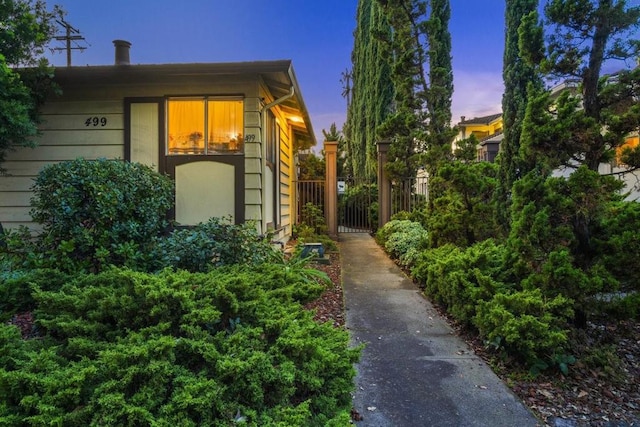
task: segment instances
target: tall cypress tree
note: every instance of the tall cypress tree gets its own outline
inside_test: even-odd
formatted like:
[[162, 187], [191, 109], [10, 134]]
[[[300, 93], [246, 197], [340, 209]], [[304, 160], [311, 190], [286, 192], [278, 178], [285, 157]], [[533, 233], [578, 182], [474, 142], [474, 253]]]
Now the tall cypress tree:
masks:
[[424, 142], [427, 131], [427, 109], [428, 83], [426, 79], [425, 66], [427, 62], [427, 1], [413, 0], [378, 0], [392, 29], [390, 36], [385, 42], [392, 53], [390, 57], [393, 62], [391, 75], [395, 90], [393, 113], [389, 115], [380, 129], [381, 136], [391, 139], [391, 144], [388, 156], [389, 160], [384, 169], [392, 179], [414, 176], [420, 159], [418, 152], [419, 145]]
[[451, 49], [451, 35], [448, 28], [451, 13], [449, 0], [431, 0], [431, 14], [427, 24], [429, 48], [429, 88], [427, 92], [428, 124], [428, 131], [426, 148], [427, 154], [425, 159], [427, 170], [430, 176], [435, 176], [437, 170], [442, 163], [452, 159], [452, 142], [456, 132], [451, 129], [451, 106], [453, 91], [453, 79]]
[[534, 66], [523, 59], [520, 52], [519, 41], [519, 30], [523, 18], [536, 10], [539, 0], [506, 0], [505, 23], [505, 46], [503, 60], [503, 77], [505, 88], [502, 100], [502, 105], [504, 129], [504, 138], [501, 143], [499, 159], [499, 183], [496, 191], [498, 220], [504, 228], [508, 228], [511, 187], [516, 180], [528, 172], [529, 167], [523, 161], [519, 154], [520, 140], [527, 102], [527, 89], [529, 84], [536, 89], [542, 88], [542, 82]]
[[[375, 142], [380, 139], [390, 139], [389, 163], [384, 167], [392, 178], [414, 176], [418, 166], [427, 163], [434, 174], [439, 162], [451, 157], [451, 144], [454, 134], [450, 127], [453, 84], [451, 60], [451, 38], [448, 28], [450, 13], [449, 0], [432, 0], [430, 12], [426, 0], [360, 0], [358, 7], [358, 20], [352, 57], [354, 74], [353, 100], [350, 107], [348, 118], [354, 169], [354, 175], [374, 174], [376, 169]], [[361, 165], [362, 151], [366, 152], [364, 173]]]
[[390, 32], [389, 26], [376, 0], [359, 0], [356, 19], [357, 25], [354, 34], [354, 47], [352, 53], [352, 73], [353, 85], [351, 93], [352, 99], [348, 109], [347, 121], [348, 135], [348, 159], [355, 178], [362, 179], [375, 177], [376, 171], [376, 148], [375, 144], [378, 139], [376, 131], [390, 111], [393, 95], [393, 85], [390, 79], [390, 65], [385, 45], [381, 42]]
[[377, 149], [376, 144], [380, 139], [378, 131], [379, 128], [391, 111], [394, 93], [394, 87], [391, 77], [391, 65], [388, 59], [390, 54], [385, 44], [380, 41], [392, 31], [378, 3], [374, 2], [371, 15], [372, 30], [371, 35], [373, 39], [369, 46], [369, 57], [372, 58], [368, 71], [369, 77], [368, 94], [366, 112], [371, 118], [371, 125], [367, 130], [366, 172], [368, 177], [375, 177], [377, 173]]
[[354, 32], [354, 47], [352, 53], [352, 77], [353, 81], [352, 94], [352, 100], [348, 110], [347, 121], [349, 138], [347, 142], [348, 150], [348, 159], [350, 168], [354, 175], [359, 177], [364, 175], [364, 170], [366, 146], [366, 140], [364, 136], [366, 132], [367, 124], [367, 118], [362, 112], [364, 101], [366, 68], [366, 48], [369, 37], [371, 8], [374, 0], [360, 0], [358, 4], [356, 18], [356, 28]]

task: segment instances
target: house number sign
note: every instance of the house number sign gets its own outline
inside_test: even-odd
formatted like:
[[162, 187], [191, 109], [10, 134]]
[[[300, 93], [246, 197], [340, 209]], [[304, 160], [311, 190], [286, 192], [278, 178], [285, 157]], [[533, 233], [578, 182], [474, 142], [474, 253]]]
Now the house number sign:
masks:
[[93, 117], [89, 117], [85, 120], [84, 125], [85, 123], [85, 127], [103, 127], [107, 125], [107, 118], [103, 116], [102, 117], [94, 116]]

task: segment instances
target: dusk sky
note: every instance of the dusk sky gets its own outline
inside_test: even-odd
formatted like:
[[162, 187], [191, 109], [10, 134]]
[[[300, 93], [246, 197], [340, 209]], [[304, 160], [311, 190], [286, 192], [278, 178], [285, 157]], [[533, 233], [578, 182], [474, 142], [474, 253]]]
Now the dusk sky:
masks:
[[[108, 1], [58, 0], [47, 3], [57, 3], [67, 12], [66, 21], [81, 32], [86, 41], [87, 50], [73, 52], [72, 65], [101, 65], [114, 63], [113, 39], [123, 39], [131, 42], [131, 64], [144, 64], [245, 61], [291, 59], [319, 142], [323, 132], [334, 121], [340, 129], [346, 118], [346, 101], [342, 96], [341, 73], [351, 67], [350, 55], [353, 45], [357, 0], [186, 0], [112, 0]], [[503, 87], [501, 74], [504, 39], [504, 0], [451, 0], [452, 17], [450, 24], [454, 77], [453, 124], [457, 124], [462, 114], [468, 118], [500, 112]], [[66, 54], [59, 52], [48, 56], [55, 66], [66, 65]]]

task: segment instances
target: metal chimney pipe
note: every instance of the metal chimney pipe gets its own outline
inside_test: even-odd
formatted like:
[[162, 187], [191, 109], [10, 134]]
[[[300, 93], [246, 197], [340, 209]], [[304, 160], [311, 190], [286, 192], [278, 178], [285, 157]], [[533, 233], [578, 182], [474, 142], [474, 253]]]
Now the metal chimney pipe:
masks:
[[131, 42], [124, 40], [112, 40], [115, 47], [115, 65], [130, 65], [130, 50]]

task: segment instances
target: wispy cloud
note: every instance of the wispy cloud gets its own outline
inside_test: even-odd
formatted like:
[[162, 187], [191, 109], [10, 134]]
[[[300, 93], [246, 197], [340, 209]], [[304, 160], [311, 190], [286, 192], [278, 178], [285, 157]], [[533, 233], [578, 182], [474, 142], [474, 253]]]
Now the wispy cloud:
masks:
[[[454, 71], [454, 92], [452, 100], [452, 124], [457, 124], [462, 116], [469, 118], [485, 116], [501, 112], [501, 105], [504, 88], [501, 72], [458, 72]], [[318, 143], [322, 143], [322, 129], [328, 130], [332, 123], [335, 123], [340, 131], [346, 119], [346, 111], [333, 111], [311, 112], [312, 123]]]
[[315, 113], [311, 112], [311, 117], [313, 129], [316, 137], [319, 143], [323, 142], [322, 141], [323, 135], [322, 131], [323, 129], [328, 131], [332, 123], [335, 123], [338, 130], [342, 130], [343, 125], [346, 119], [346, 115], [345, 111], [340, 111], [338, 112], [329, 112]]
[[493, 114], [501, 112], [501, 103], [504, 87], [501, 73], [479, 72], [468, 72], [464, 71], [458, 72], [454, 71], [454, 92], [452, 100], [452, 120], [454, 124], [459, 123], [461, 115], [467, 118], [479, 117]]

